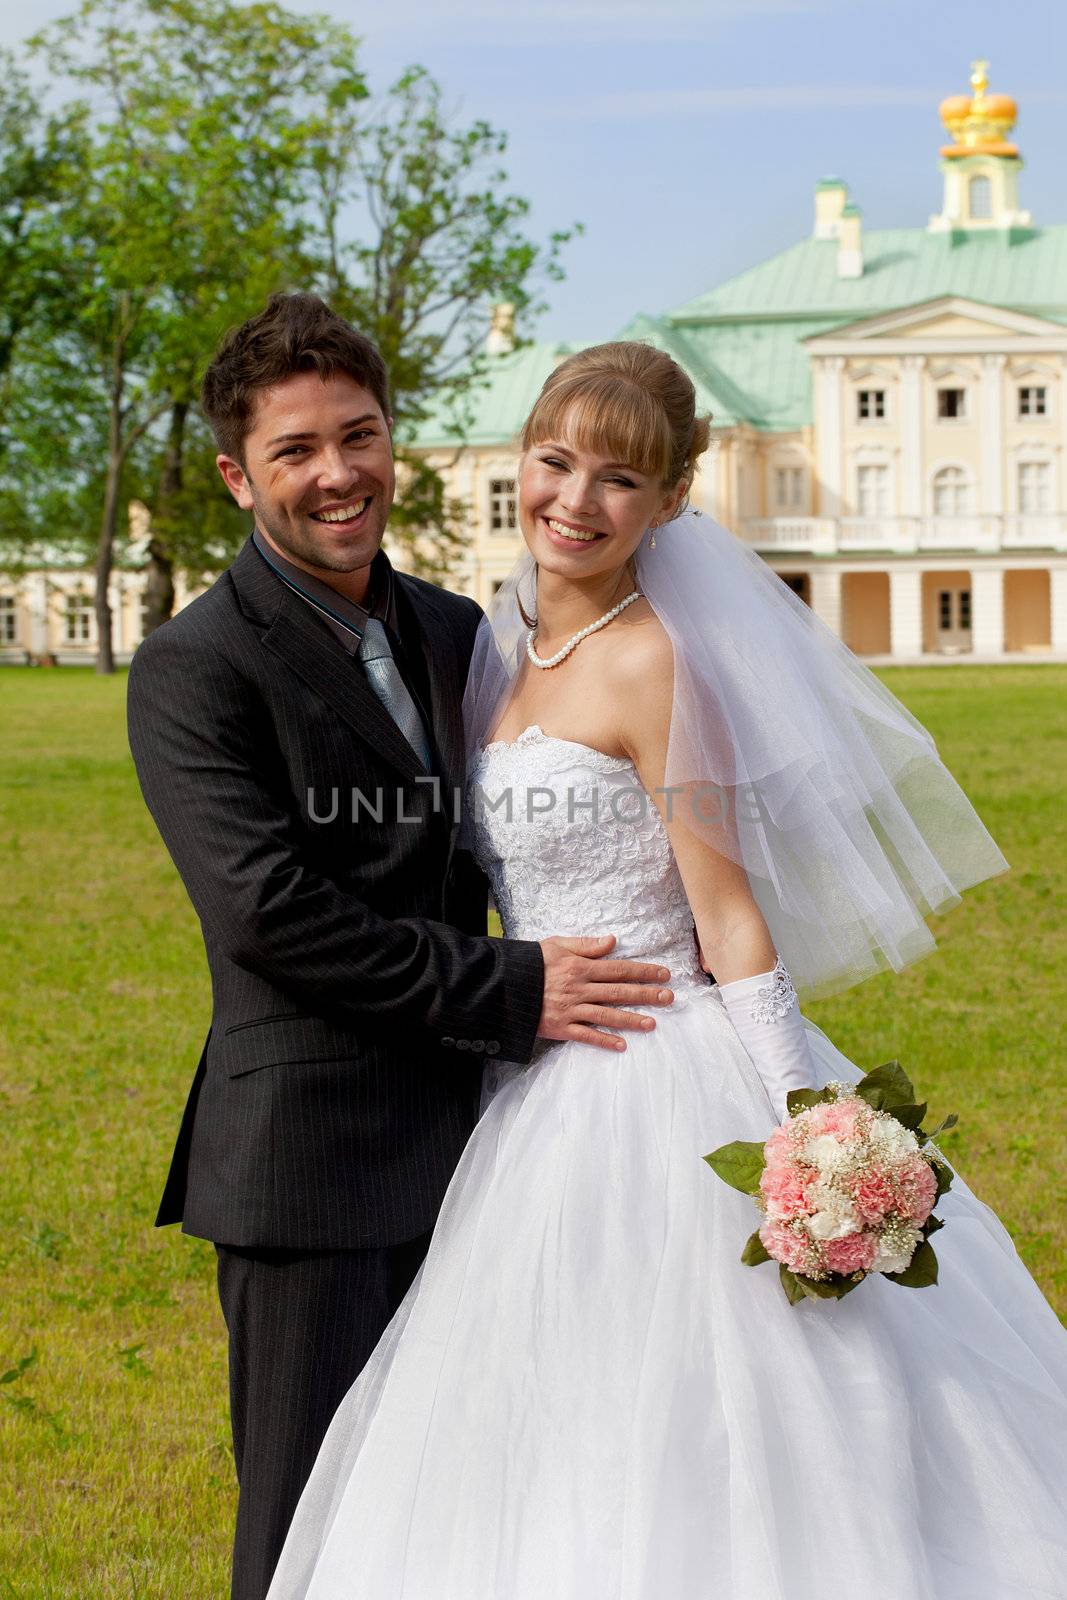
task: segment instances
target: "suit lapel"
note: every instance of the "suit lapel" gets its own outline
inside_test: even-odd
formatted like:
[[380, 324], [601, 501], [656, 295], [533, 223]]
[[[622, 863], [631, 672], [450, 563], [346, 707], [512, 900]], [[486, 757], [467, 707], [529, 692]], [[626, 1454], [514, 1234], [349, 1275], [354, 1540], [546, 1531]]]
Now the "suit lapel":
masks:
[[[288, 666], [354, 730], [410, 782], [427, 773], [358, 667], [303, 601], [279, 581], [248, 540], [229, 570], [244, 611], [263, 628], [262, 644]], [[465, 782], [465, 754], [461, 699], [456, 687], [455, 650], [450, 626], [426, 586], [407, 582], [403, 574], [394, 572], [402, 603], [408, 607], [417, 625], [418, 639], [411, 647], [423, 651], [430, 691], [430, 735], [439, 756], [443, 815], [455, 833], [452, 796]]]
[[300, 598], [287, 595], [277, 617], [263, 637], [263, 645], [296, 672], [354, 731], [409, 780], [426, 773], [421, 763], [367, 682], [358, 665], [318, 623]]
[[232, 564], [230, 574], [245, 613], [263, 628], [262, 644], [302, 679], [360, 737], [409, 781], [426, 771], [355, 663], [303, 600], [277, 579], [249, 541]]

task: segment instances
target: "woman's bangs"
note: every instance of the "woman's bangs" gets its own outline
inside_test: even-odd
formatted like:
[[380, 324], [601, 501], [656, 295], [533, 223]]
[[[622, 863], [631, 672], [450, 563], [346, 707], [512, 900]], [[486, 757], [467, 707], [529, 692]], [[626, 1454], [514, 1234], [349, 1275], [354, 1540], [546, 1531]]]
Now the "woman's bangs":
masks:
[[656, 479], [665, 479], [670, 466], [670, 440], [668, 423], [658, 403], [640, 387], [614, 373], [577, 376], [572, 383], [563, 382], [543, 395], [530, 418], [524, 442], [527, 446], [550, 439], [621, 464]]

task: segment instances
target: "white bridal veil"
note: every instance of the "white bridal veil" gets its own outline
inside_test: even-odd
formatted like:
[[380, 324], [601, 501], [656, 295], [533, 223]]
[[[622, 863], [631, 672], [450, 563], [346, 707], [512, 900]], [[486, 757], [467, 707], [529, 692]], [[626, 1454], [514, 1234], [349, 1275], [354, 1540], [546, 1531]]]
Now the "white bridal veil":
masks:
[[[809, 996], [841, 989], [885, 967], [898, 968], [933, 948], [925, 916], [957, 904], [961, 891], [1007, 869], [1007, 863], [940, 757], [927, 731], [754, 553], [708, 517], [691, 509], [659, 529], [654, 550], [646, 533], [636, 556], [637, 581], [672, 640], [676, 666], [664, 794], [652, 796], [720, 852], [743, 864], [776, 944], [797, 986]], [[493, 726], [521, 662], [525, 633], [517, 598], [534, 613], [534, 563], [526, 554], [501, 588], [478, 635], [463, 705], [469, 752], [477, 749]]]

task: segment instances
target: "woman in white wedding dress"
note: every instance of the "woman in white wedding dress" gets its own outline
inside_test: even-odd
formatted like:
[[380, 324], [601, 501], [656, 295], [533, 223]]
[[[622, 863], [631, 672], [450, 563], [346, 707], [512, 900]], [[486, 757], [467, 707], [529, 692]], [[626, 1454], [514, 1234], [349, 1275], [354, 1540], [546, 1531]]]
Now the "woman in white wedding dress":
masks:
[[[492, 880], [506, 936], [616, 933], [619, 953], [664, 962], [676, 1001], [611, 1055], [575, 1041], [546, 1045], [530, 1067], [497, 1067], [417, 1281], [334, 1421], [295, 1517], [268, 1600], [821, 1600], [827, 1592], [876, 1600], [1063, 1600], [1067, 1593], [1067, 1337], [996, 1218], [959, 1179], [939, 1205], [939, 1283], [906, 1291], [875, 1274], [845, 1299], [788, 1305], [774, 1269], [742, 1266], [739, 1253], [756, 1220], [751, 1200], [718, 1181], [700, 1157], [721, 1142], [766, 1138], [791, 1087], [861, 1076], [800, 1014], [792, 984], [819, 993], [920, 955], [932, 943], [922, 917], [1005, 864], [916, 722], [752, 555], [705, 518], [676, 512], [707, 438], [687, 377], [664, 355], [640, 345], [609, 345], [570, 359], [550, 377], [527, 426], [519, 480], [520, 522], [532, 557], [502, 593], [469, 684], [471, 842]], [[924, 1088], [923, 1062], [905, 1063]]]

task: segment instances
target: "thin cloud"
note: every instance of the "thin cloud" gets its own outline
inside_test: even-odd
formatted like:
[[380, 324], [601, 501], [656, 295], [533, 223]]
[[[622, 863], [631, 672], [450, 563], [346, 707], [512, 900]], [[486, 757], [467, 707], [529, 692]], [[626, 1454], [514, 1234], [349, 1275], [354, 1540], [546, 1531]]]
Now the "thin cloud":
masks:
[[[396, 0], [371, 18], [363, 15], [351, 19], [368, 38], [408, 30], [414, 26], [428, 32], [443, 30], [451, 34], [471, 26], [493, 25], [493, 45], [510, 44], [540, 33], [546, 25], [558, 28], [566, 38], [693, 38], [725, 20], [762, 15], [819, 15], [835, 9], [841, 0], [666, 0], [650, 6], [646, 0], [541, 0], [528, 0], [521, 14], [512, 13], [502, 29], [500, 5], [484, 0], [453, 0], [447, 7], [427, 0]], [[347, 21], [352, 5], [334, 0], [333, 13]]]
[[[843, 109], [881, 107], [936, 106], [945, 93], [944, 85], [923, 87], [791, 85], [685, 89], [671, 88], [609, 92], [584, 96], [580, 103], [560, 100], [550, 108], [554, 119], [578, 121], [699, 116], [765, 110], [818, 111], [828, 108]], [[1057, 91], [1029, 91], [1019, 94], [1020, 102], [1067, 103], [1067, 95]]]

